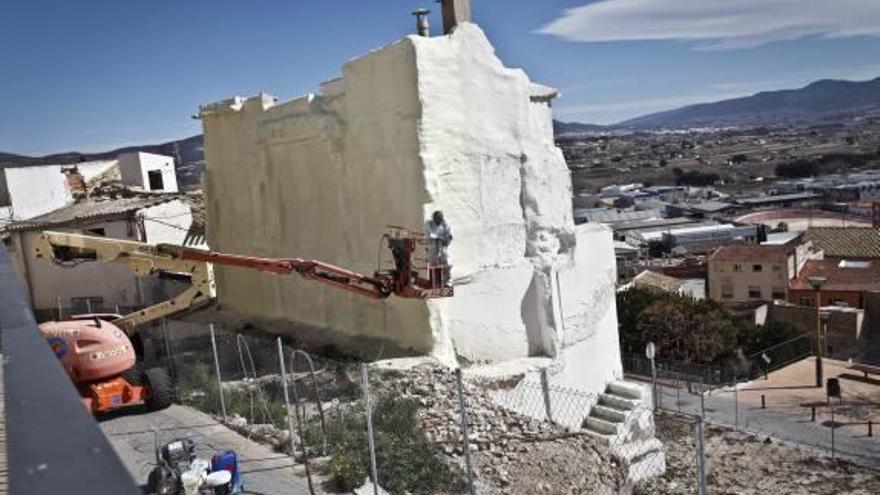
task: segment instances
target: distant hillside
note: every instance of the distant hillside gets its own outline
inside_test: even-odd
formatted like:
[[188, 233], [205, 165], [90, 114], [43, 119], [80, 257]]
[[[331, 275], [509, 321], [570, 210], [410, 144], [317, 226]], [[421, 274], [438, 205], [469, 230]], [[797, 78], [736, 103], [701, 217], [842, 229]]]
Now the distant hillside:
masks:
[[553, 120], [553, 125], [554, 135], [558, 137], [567, 135], [586, 134], [606, 131], [607, 127], [602, 125], [588, 124], [573, 122], [565, 122]]
[[880, 117], [880, 77], [872, 80], [859, 82], [836, 80], [820, 80], [799, 89], [761, 92], [751, 96], [689, 106], [639, 117], [622, 122], [615, 126], [642, 129], [657, 128], [734, 127], [783, 126], [806, 126], [844, 122], [860, 117]]
[[160, 144], [125, 147], [106, 152], [92, 153], [66, 152], [37, 157], [32, 157], [0, 152], [0, 168], [48, 164], [68, 164], [86, 161], [114, 159], [120, 154], [128, 152], [139, 151], [175, 157], [179, 157], [180, 162], [177, 166], [178, 177], [183, 188], [198, 187], [204, 166], [204, 156], [203, 135], [198, 135], [176, 141], [172, 141]]

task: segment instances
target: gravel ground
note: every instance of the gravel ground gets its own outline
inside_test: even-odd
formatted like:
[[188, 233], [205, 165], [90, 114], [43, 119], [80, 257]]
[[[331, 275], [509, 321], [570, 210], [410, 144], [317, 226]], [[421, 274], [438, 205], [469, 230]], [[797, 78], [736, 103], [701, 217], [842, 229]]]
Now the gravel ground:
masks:
[[[867, 495], [880, 493], [880, 470], [860, 466], [844, 460], [832, 459], [771, 438], [736, 432], [730, 429], [707, 424], [704, 445], [707, 461], [707, 477], [709, 494], [770, 494], [777, 495], [800, 494], [840, 494]], [[658, 437], [665, 443], [667, 458], [667, 473], [639, 487], [636, 493], [649, 494], [696, 494], [696, 466], [690, 420], [677, 415], [661, 413], [656, 419]]]

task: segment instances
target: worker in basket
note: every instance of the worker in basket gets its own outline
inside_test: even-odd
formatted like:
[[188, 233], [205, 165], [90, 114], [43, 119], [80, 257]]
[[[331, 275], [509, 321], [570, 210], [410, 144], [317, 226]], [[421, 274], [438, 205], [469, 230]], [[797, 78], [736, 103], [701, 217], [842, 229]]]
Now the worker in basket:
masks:
[[451, 228], [444, 218], [443, 212], [438, 210], [433, 213], [431, 218], [426, 222], [425, 229], [425, 234], [428, 241], [428, 261], [432, 278], [439, 275], [440, 279], [440, 285], [451, 286], [451, 262], [448, 250], [453, 238]]

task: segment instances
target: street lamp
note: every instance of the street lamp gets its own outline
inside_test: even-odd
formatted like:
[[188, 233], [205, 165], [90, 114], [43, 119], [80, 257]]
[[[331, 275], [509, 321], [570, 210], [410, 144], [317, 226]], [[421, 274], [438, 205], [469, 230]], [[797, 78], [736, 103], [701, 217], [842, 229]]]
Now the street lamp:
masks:
[[820, 309], [821, 305], [820, 294], [821, 288], [827, 280], [825, 277], [815, 276], [808, 278], [809, 283], [815, 291], [816, 321], [816, 364], [815, 368], [816, 382], [816, 387], [823, 387], [822, 353], [821, 334], [822, 326]]

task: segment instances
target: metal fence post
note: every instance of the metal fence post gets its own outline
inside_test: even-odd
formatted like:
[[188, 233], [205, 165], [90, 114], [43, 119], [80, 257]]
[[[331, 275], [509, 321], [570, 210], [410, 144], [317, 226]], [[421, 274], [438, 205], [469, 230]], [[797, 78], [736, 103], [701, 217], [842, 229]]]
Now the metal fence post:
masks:
[[[176, 371], [176, 367], [174, 361], [167, 325], [167, 320], [164, 318], [162, 318], [162, 328], [163, 338], [165, 345], [166, 354], [168, 361], [169, 371], [175, 384], [175, 388], [177, 388], [178, 381], [178, 377]], [[118, 309], [117, 312], [118, 315]]]
[[214, 328], [214, 324], [209, 324], [210, 335], [212, 347], [215, 370], [218, 386], [222, 414], [224, 423], [227, 423], [227, 414], [222, 382], [221, 374], [218, 355]]
[[678, 381], [676, 389], [676, 399], [677, 403], [678, 411], [680, 414], [682, 412], [681, 405], [682, 405], [681, 400], [681, 381], [680, 379], [681, 377], [679, 373], [678, 377]]
[[699, 391], [700, 397], [700, 415], [702, 419], [705, 419], [705, 406], [704, 397], [705, 393], [704, 388], [701, 384]]
[[543, 368], [541, 371], [540, 376], [545, 412], [548, 422], [553, 422], [552, 410], [551, 403], [549, 381], [547, 369]]
[[651, 358], [650, 361], [651, 366], [652, 388], [653, 408], [656, 412], [659, 408], [657, 377], [655, 359]]
[[697, 472], [698, 478], [698, 495], [707, 495], [707, 484], [705, 464], [703, 423], [702, 418], [698, 416], [694, 416], [693, 431], [696, 449]]
[[277, 346], [279, 362], [281, 373], [284, 400], [285, 404], [288, 430], [289, 431], [291, 456], [295, 458], [294, 428], [293, 421], [290, 412], [290, 404], [286, 369], [283, 352], [283, 346], [280, 336], [277, 339]]
[[468, 482], [468, 494], [475, 495], [475, 488], [473, 480], [473, 471], [469, 447], [469, 437], [465, 398], [463, 392], [463, 381], [461, 369], [457, 369], [456, 372], [457, 387], [460, 406], [461, 423], [464, 442], [464, 450]]
[[378, 479], [376, 462], [374, 438], [372, 420], [372, 410], [369, 393], [369, 383], [367, 365], [364, 363], [361, 368], [362, 372], [362, 383], [367, 422], [368, 438], [373, 488], [374, 495], [378, 495]]
[[830, 403], [831, 417], [831, 421], [830, 425], [831, 431], [831, 456], [833, 460], [835, 457], [835, 431], [836, 427], [834, 405]]
[[734, 389], [734, 405], [735, 421], [734, 430], [738, 432], [738, 383], [736, 374], [734, 374], [734, 381], [733, 385]]

